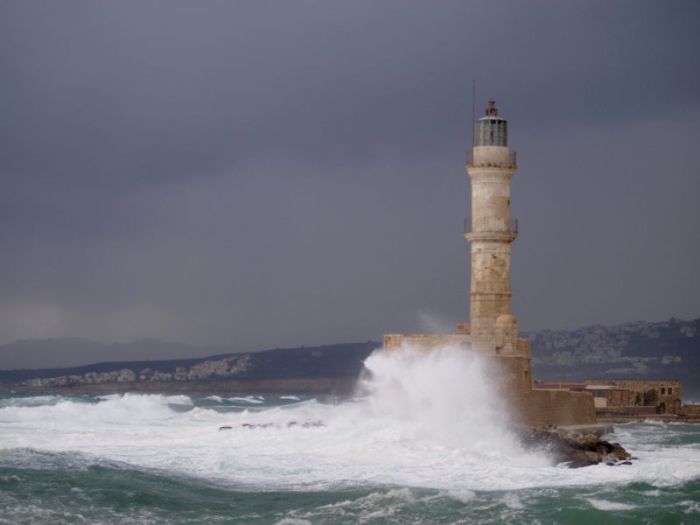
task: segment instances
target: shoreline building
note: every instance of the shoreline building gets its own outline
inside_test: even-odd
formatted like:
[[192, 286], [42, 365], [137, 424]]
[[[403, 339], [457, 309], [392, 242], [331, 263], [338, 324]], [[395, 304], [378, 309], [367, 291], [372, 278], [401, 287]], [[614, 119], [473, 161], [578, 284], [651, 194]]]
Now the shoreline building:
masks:
[[516, 170], [516, 154], [508, 147], [508, 121], [499, 115], [494, 100], [489, 100], [485, 115], [475, 122], [473, 149], [467, 156], [465, 168], [471, 180], [471, 221], [465, 221], [465, 238], [471, 244], [470, 322], [457, 325], [457, 332], [449, 334], [385, 334], [384, 349], [394, 350], [404, 347], [416, 347], [429, 350], [445, 346], [457, 347], [477, 353], [488, 361], [496, 383], [510, 410], [515, 423], [528, 426], [586, 424], [594, 423], [596, 419], [593, 397], [590, 393], [566, 391], [557, 389], [533, 389], [531, 373], [531, 353], [529, 340], [518, 337], [517, 318], [512, 314], [511, 269], [511, 248], [518, 235], [518, 223], [511, 215], [511, 199], [510, 182]]
[[602, 420], [609, 421], [616, 421], [635, 420], [647, 418], [674, 420], [689, 410], [689, 405], [682, 405], [682, 386], [680, 381], [674, 380], [619, 380], [613, 379], [572, 382], [544, 381], [535, 379], [535, 388], [542, 389], [554, 389], [584, 392], [590, 392], [593, 396], [597, 417]]

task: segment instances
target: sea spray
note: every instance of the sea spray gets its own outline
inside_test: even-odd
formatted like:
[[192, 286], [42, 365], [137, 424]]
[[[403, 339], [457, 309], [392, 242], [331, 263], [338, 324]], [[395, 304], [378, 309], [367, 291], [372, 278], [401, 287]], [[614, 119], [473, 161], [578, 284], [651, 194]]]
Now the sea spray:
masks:
[[365, 392], [370, 417], [381, 417], [389, 424], [401, 423], [414, 434], [409, 437], [426, 439], [452, 447], [466, 447], [475, 451], [492, 449], [515, 452], [519, 447], [509, 432], [506, 408], [498, 396], [496, 385], [486, 363], [475, 352], [467, 352], [460, 348], [447, 346], [427, 351], [421, 348], [407, 347], [392, 351], [377, 351], [364, 362], [369, 374], [361, 381], [360, 392]]

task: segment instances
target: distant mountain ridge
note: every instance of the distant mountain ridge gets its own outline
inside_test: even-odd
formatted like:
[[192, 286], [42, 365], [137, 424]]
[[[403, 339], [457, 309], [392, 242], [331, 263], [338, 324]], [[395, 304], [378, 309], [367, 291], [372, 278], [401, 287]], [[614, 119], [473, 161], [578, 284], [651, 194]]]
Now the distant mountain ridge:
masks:
[[224, 347], [208, 346], [200, 346], [162, 341], [154, 339], [142, 339], [126, 343], [102, 343], [83, 338], [52, 338], [48, 339], [25, 339], [0, 346], [0, 370], [60, 368], [77, 367], [107, 361], [114, 361], [117, 355], [119, 361], [138, 361], [168, 359], [185, 359], [224, 353], [228, 350]]
[[[363, 369], [363, 361], [382, 343], [369, 341], [364, 343], [354, 343], [281, 349], [245, 353], [222, 352], [204, 357], [150, 360], [139, 359], [105, 362], [68, 368], [42, 367], [35, 369], [0, 370], [0, 388], [6, 389], [23, 383], [37, 389], [44, 387], [82, 387], [111, 384], [148, 386], [149, 390], [177, 383], [182, 390], [197, 383], [236, 381], [258, 382], [263, 381], [306, 380], [343, 381], [348, 384], [356, 379]], [[523, 334], [532, 340], [533, 376], [545, 380], [572, 381], [590, 379], [676, 379], [683, 382], [684, 397], [700, 398], [700, 319], [686, 321], [673, 319], [663, 322], [633, 322], [609, 327], [593, 326], [572, 330], [545, 330]], [[107, 350], [127, 350], [122, 355], [131, 355], [150, 345], [160, 353], [172, 347], [173, 353], [190, 351], [200, 355], [208, 350], [221, 351], [218, 347], [199, 347], [146, 340], [130, 344], [102, 345], [84, 340], [64, 340], [22, 341], [0, 347], [0, 355], [8, 349], [53, 351], [71, 344], [81, 344], [92, 351], [104, 355]]]
[[363, 343], [352, 343], [321, 346], [280, 349], [249, 353], [229, 353], [198, 358], [145, 361], [129, 361], [107, 362], [68, 368], [0, 370], [0, 388], [10, 389], [18, 385], [39, 389], [45, 388], [50, 389], [67, 387], [84, 389], [95, 385], [110, 384], [126, 386], [148, 385], [148, 391], [176, 383], [184, 385], [200, 382], [245, 381], [249, 382], [293, 380], [338, 379], [346, 380], [358, 377], [363, 367], [363, 360], [381, 344], [370, 341]]
[[686, 321], [673, 318], [663, 322], [632, 322], [614, 326], [593, 326], [572, 330], [545, 330], [524, 334], [532, 341], [533, 375], [542, 379], [566, 381], [592, 379], [676, 379], [683, 382], [684, 397], [700, 398], [700, 319]]

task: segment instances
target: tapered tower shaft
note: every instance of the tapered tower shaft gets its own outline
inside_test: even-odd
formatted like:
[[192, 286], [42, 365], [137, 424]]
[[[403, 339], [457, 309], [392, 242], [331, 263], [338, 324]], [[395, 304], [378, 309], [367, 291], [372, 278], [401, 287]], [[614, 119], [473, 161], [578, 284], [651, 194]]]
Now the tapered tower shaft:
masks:
[[503, 315], [511, 315], [511, 245], [517, 236], [517, 222], [511, 218], [510, 180], [516, 169], [515, 153], [508, 148], [507, 121], [499, 116], [494, 101], [490, 100], [484, 117], [476, 121], [474, 146], [466, 164], [466, 169], [471, 179], [471, 220], [465, 229], [465, 237], [471, 244], [470, 332], [475, 338], [492, 336], [495, 332], [497, 319]]

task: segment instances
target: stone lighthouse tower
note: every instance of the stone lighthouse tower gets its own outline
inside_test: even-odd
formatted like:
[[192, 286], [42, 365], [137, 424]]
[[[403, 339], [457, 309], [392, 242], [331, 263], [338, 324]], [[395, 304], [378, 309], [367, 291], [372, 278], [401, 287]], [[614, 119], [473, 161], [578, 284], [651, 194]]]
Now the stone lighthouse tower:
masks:
[[462, 351], [477, 355], [488, 364], [488, 373], [497, 387], [497, 394], [505, 403], [514, 423], [529, 426], [557, 424], [586, 424], [595, 422], [595, 410], [591, 394], [558, 390], [533, 389], [531, 374], [531, 350], [529, 341], [518, 337], [517, 321], [511, 310], [511, 247], [518, 234], [517, 222], [511, 217], [511, 179], [516, 170], [515, 152], [509, 150], [507, 121], [499, 115], [494, 101], [490, 99], [484, 116], [475, 122], [473, 147], [464, 166], [471, 180], [471, 219], [465, 222], [465, 237], [471, 245], [470, 324], [458, 324], [456, 333], [384, 334], [384, 349], [388, 351], [415, 348], [426, 351], [449, 349]]
[[508, 343], [516, 344], [517, 332], [516, 320], [511, 311], [511, 245], [517, 236], [517, 221], [511, 218], [511, 202], [510, 183], [516, 169], [515, 153], [509, 149], [507, 121], [499, 115], [494, 99], [490, 99], [484, 116], [475, 122], [473, 149], [466, 162], [466, 168], [471, 180], [471, 221], [465, 221], [465, 237], [471, 244], [470, 329], [473, 341], [490, 346], [495, 335], [507, 339], [499, 350], [509, 353], [517, 350]]

